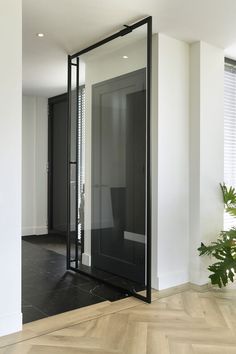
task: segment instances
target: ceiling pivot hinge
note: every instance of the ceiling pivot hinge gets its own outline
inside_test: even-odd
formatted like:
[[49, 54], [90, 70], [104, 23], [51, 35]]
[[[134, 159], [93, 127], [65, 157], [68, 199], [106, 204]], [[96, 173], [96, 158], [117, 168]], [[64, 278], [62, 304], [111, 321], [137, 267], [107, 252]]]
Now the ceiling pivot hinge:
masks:
[[120, 36], [125, 36], [127, 34], [132, 32], [132, 28], [130, 26], [126, 25], [124, 25], [125, 28], [124, 29], [120, 31]]

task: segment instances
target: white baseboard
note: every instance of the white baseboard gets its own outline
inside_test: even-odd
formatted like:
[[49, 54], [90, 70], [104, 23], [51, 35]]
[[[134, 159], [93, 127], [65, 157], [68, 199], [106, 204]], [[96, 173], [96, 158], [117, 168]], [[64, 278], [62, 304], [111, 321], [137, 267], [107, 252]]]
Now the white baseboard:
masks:
[[36, 234], [35, 233], [35, 228], [33, 227], [23, 227], [22, 230], [22, 236], [27, 236]]
[[35, 228], [35, 235], [43, 235], [48, 234], [48, 227], [46, 226], [38, 226], [36, 227]]
[[15, 313], [11, 314], [0, 317], [0, 336], [2, 336], [14, 333], [22, 330], [22, 313]]
[[36, 227], [23, 227], [22, 230], [22, 236], [41, 235], [43, 235], [48, 233], [48, 229], [47, 226], [38, 226]]
[[157, 286], [157, 290], [162, 290], [170, 288], [176, 286], [185, 284], [189, 282], [189, 273], [184, 271], [179, 271], [177, 272], [169, 273], [161, 275], [158, 276], [156, 284]]
[[156, 275], [153, 274], [151, 280], [151, 287], [154, 289], [158, 290], [158, 277], [157, 279]]
[[193, 261], [191, 261], [189, 266], [190, 272], [190, 282], [193, 284], [201, 286], [204, 285], [210, 281], [209, 278], [210, 273], [208, 269], [208, 267], [210, 264], [210, 258], [202, 258], [198, 257], [197, 260]]
[[193, 284], [201, 286], [206, 284], [210, 282], [209, 277], [210, 272], [206, 270], [197, 271], [195, 270], [191, 270], [190, 273], [190, 282]]
[[91, 255], [84, 253], [82, 255], [82, 264], [90, 267], [91, 265]]

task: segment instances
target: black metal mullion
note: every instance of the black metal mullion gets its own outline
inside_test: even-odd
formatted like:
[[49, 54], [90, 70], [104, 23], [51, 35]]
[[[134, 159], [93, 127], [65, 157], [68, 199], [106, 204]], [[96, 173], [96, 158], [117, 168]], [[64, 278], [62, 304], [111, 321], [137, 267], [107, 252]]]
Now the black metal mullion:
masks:
[[71, 268], [70, 262], [71, 258], [71, 228], [70, 215], [71, 217], [70, 209], [71, 205], [70, 204], [71, 182], [70, 184], [71, 176], [71, 162], [70, 164], [71, 156], [71, 56], [68, 56], [68, 114], [67, 135], [67, 140], [68, 138], [67, 145], [67, 269]]
[[[82, 179], [83, 165], [83, 138], [84, 130], [85, 124], [84, 126], [85, 112], [84, 102], [85, 100], [85, 86], [81, 86], [80, 90], [81, 94], [80, 96], [81, 98], [80, 103], [81, 101], [81, 107], [80, 111], [81, 121], [80, 129], [81, 129], [80, 139], [81, 144], [80, 149], [81, 162], [82, 162], [80, 166], [81, 170], [80, 171], [80, 178]], [[84, 218], [83, 220], [83, 230], [81, 227], [81, 261], [82, 259], [82, 255], [84, 252]], [[81, 192], [84, 196], [84, 190], [83, 179], [82, 181], [81, 179], [81, 184], [80, 189], [81, 187]]]
[[52, 229], [53, 229], [52, 214], [53, 207], [52, 206], [53, 197], [52, 178], [53, 164], [53, 160], [52, 156], [53, 156], [52, 150], [53, 142], [53, 133], [52, 135], [53, 127], [53, 105], [48, 102], [48, 161], [47, 170], [48, 176], [47, 174], [48, 180], [48, 205], [47, 203], [48, 209], [48, 230], [49, 234]]
[[147, 118], [147, 152], [146, 150], [147, 158], [147, 225], [146, 229], [147, 235], [146, 234], [147, 242], [147, 246], [146, 244], [147, 250], [146, 255], [147, 261], [146, 259], [147, 265], [147, 302], [151, 303], [151, 276], [152, 248], [151, 225], [151, 160], [151, 101], [151, 81], [152, 59], [152, 17], [149, 17], [147, 24]]
[[[79, 91], [79, 114], [78, 118], [79, 122], [78, 121], [79, 130], [78, 135], [79, 133], [79, 139], [77, 143], [78, 146], [79, 144], [78, 150], [79, 148], [79, 199], [81, 204], [82, 183], [81, 181], [82, 171], [82, 163], [83, 165], [82, 156], [82, 118], [83, 120], [82, 113], [82, 100], [83, 90], [80, 86]], [[81, 221], [81, 217], [80, 219], [80, 246], [82, 243], [82, 238]], [[78, 66], [78, 71], [79, 69], [79, 64]], [[82, 252], [81, 253], [82, 255]]]
[[75, 230], [76, 234], [75, 239], [75, 253], [76, 267], [78, 267], [78, 212], [79, 208], [78, 203], [78, 199], [79, 193], [78, 195], [79, 189], [79, 169], [80, 163], [79, 159], [78, 146], [78, 140], [79, 120], [79, 57], [77, 57], [76, 62], [76, 185], [75, 198], [76, 198], [75, 219]]
[[124, 36], [130, 33], [135, 29], [142, 26], [142, 25], [147, 24], [149, 18], [151, 18], [152, 17], [148, 17], [130, 26], [124, 25], [125, 28], [114, 34], [92, 45], [70, 56], [73, 59], [82, 55], [107, 43], [113, 40], [122, 36]]

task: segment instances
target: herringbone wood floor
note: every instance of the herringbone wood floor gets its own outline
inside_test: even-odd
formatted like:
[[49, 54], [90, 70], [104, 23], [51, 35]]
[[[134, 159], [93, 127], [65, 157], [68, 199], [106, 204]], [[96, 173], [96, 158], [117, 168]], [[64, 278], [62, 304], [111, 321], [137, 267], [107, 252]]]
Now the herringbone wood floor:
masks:
[[[69, 313], [65, 314], [65, 323], [63, 328], [63, 315], [55, 316], [53, 325], [52, 318], [38, 321], [26, 326], [28, 334], [20, 339], [13, 337], [15, 341], [23, 340], [10, 346], [10, 336], [0, 339], [0, 354], [83, 354], [93, 353], [110, 354], [114, 353], [119, 354], [236, 354], [236, 291], [223, 292], [210, 290], [201, 292], [191, 289], [169, 296], [155, 299], [150, 305], [131, 298], [112, 303], [97, 304], [89, 308], [73, 311], [68, 322]], [[57, 331], [59, 318], [61, 328]], [[44, 323], [47, 329], [44, 335]], [[84, 320], [80, 319], [80, 313]], [[31, 330], [31, 335], [27, 337]]]

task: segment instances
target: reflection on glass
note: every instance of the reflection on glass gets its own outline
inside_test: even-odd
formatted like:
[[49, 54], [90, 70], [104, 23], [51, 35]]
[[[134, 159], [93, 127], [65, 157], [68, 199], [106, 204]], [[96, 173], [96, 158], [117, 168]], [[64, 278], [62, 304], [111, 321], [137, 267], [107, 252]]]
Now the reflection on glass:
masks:
[[144, 262], [145, 256], [145, 195], [146, 113], [145, 68], [92, 85], [92, 206], [93, 210], [92, 217], [92, 241], [91, 245], [92, 265], [97, 268], [107, 271], [111, 270], [115, 274], [127, 277], [129, 279], [144, 283], [145, 266]]

